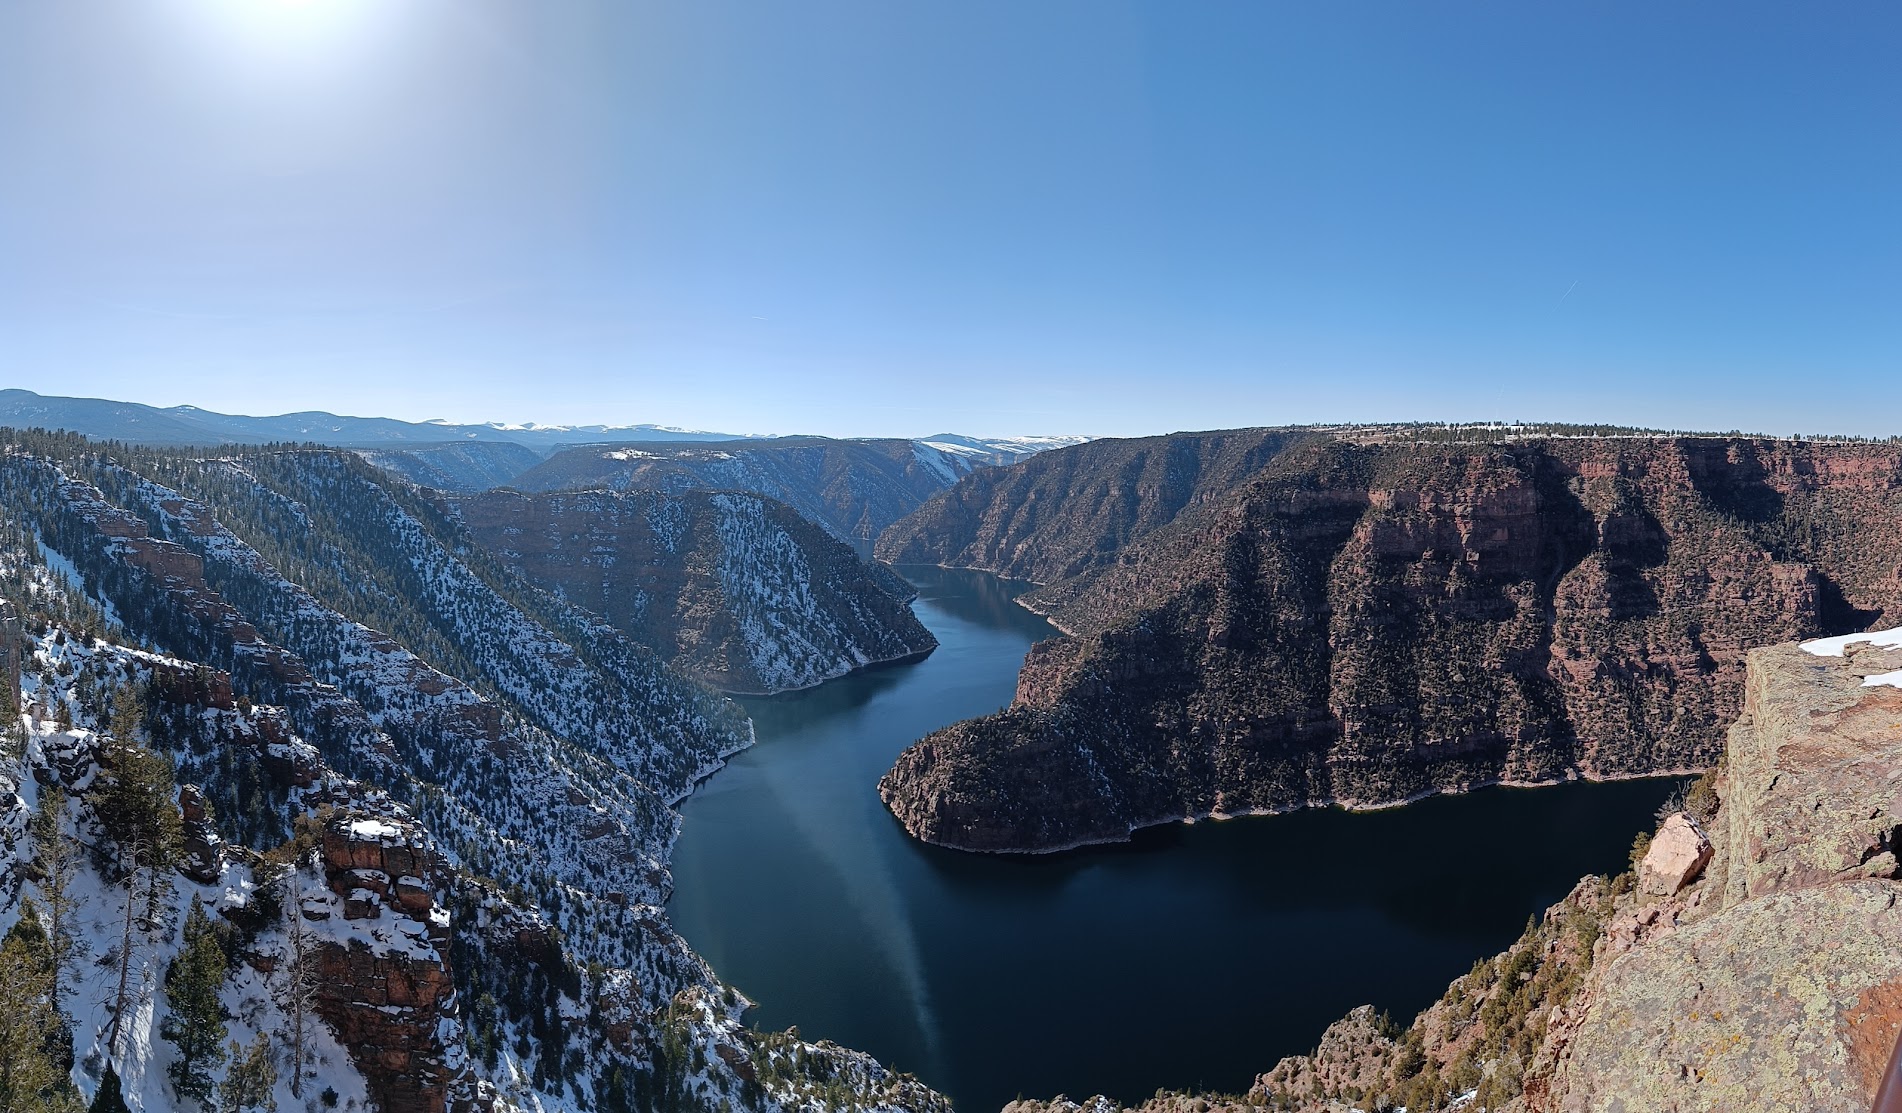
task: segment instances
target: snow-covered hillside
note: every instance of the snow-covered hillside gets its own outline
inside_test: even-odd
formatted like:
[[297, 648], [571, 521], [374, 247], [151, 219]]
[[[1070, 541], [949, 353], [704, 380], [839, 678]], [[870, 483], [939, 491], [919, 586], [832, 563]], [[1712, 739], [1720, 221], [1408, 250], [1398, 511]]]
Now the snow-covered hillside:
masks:
[[[137, 451], [104, 454], [73, 437], [18, 434], [0, 460], [0, 647], [26, 650], [18, 689], [0, 653], [13, 744], [0, 755], [0, 927], [46, 922], [45, 847], [79, 847], [69, 925], [106, 974], [69, 968], [60, 981], [87, 996], [66, 1009], [75, 1083], [88, 1101], [114, 1070], [133, 1109], [194, 1109], [176, 1029], [219, 1019], [240, 1050], [194, 1068], [204, 1093], [242, 1084], [269, 1062], [280, 1109], [536, 1110], [942, 1108], [942, 1098], [858, 1054], [746, 1029], [746, 1006], [673, 931], [664, 914], [675, 800], [751, 733], [735, 706], [684, 682], [603, 620], [521, 580], [468, 540], [453, 514], [346, 453], [253, 451], [220, 458]], [[136, 769], [147, 770], [176, 834], [177, 856], [139, 857], [159, 836], [129, 841], [113, 810]], [[219, 941], [218, 1005], [191, 1007], [184, 971], [203, 970], [207, 931]], [[318, 1019], [298, 1040], [309, 1054], [295, 1095], [289, 1038], [303, 1009]], [[55, 788], [67, 795], [54, 820], [38, 819]]]
[[605, 618], [619, 630], [670, 659], [676, 669], [727, 692], [767, 693], [807, 687], [871, 663], [905, 659], [929, 651], [937, 643], [904, 604], [913, 595], [910, 585], [883, 566], [863, 561], [854, 550], [784, 506], [762, 496], [736, 492], [580, 491], [539, 494], [500, 491], [454, 498], [451, 504], [474, 540], [523, 578]]

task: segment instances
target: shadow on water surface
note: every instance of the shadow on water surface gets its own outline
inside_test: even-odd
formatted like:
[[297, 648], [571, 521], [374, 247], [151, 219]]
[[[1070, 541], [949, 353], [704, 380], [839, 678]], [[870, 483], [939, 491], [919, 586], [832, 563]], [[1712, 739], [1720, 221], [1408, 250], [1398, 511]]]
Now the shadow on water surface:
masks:
[[1369, 814], [1327, 810], [1145, 829], [1130, 844], [1042, 856], [972, 856], [911, 841], [877, 799], [875, 782], [901, 750], [927, 731], [1008, 703], [1025, 649], [1051, 628], [1010, 601], [1020, 589], [976, 572], [901, 568], [921, 590], [914, 608], [943, 644], [924, 661], [848, 677], [806, 692], [748, 701], [760, 739], [688, 800], [674, 860], [673, 920], [722, 975], [761, 1004], [754, 1021], [866, 1050], [944, 1090], [966, 1111], [993, 1111], [1014, 1096], [1105, 1093], [1129, 1101], [1169, 1086], [1239, 1090], [1282, 1055], [1309, 1050], [1326, 1024], [1362, 1002], [1410, 1016], [1474, 962], [1511, 942], [1530, 915], [1561, 897], [1580, 874], [1621, 870], [1632, 838], [1669, 790], [1670, 782], [1571, 784], [1536, 790], [1493, 789]]
[[1042, 618], [1015, 602], [1017, 597], [1035, 589], [1038, 585], [1027, 581], [1011, 580], [986, 574], [926, 565], [899, 565], [893, 567], [918, 589], [921, 602], [961, 621], [1003, 630], [1018, 630], [1035, 639], [1055, 636], [1058, 632]]
[[[1546, 838], [1517, 838], [1519, 832], [1557, 834], [1590, 830], [1615, 801], [1639, 825], [1681, 778], [1656, 778], [1613, 785], [1565, 784], [1536, 788], [1491, 787], [1458, 797], [1432, 797], [1404, 807], [1363, 812], [1324, 807], [1279, 815], [1167, 824], [1141, 829], [1127, 843], [1088, 847], [1053, 855], [975, 855], [906, 841], [945, 886], [980, 901], [1011, 893], [1042, 897], [1094, 872], [1113, 875], [1141, 888], [1150, 874], [1172, 874], [1176, 883], [1220, 893], [1233, 914], [1374, 910], [1398, 927], [1428, 935], [1465, 939], [1475, 909], [1541, 907], [1554, 902], [1578, 875], [1615, 869], [1622, 864], [1599, 853], [1576, 854]], [[1577, 874], [1553, 877], [1551, 866], [1577, 859]], [[1427, 854], [1445, 863], [1422, 862]]]
[[904, 671], [919, 662], [907, 661], [864, 670], [842, 681], [827, 682], [811, 688], [765, 696], [741, 696], [737, 698], [760, 730], [760, 724], [784, 721], [801, 724], [855, 711], [904, 683]]

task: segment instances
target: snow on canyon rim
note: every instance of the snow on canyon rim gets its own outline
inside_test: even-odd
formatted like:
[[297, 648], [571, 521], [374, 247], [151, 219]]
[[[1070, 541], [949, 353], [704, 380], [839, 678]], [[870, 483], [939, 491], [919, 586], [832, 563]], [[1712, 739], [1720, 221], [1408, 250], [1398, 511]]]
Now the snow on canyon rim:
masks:
[[[1816, 639], [1801, 643], [1800, 648], [1813, 655], [1839, 657], [1845, 656], [1850, 645], [1867, 644], [1881, 650], [1902, 649], [1902, 626], [1892, 629]], [[1902, 688], [1902, 669], [1864, 676], [1862, 683], [1864, 687], [1887, 686]]]

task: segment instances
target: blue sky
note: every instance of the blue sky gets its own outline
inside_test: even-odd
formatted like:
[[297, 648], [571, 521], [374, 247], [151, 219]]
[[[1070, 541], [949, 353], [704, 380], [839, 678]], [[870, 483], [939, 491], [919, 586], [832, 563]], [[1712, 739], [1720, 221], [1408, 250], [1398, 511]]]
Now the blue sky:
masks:
[[640, 3], [620, 0], [0, 0], [0, 385], [255, 413], [311, 408], [422, 419], [662, 423], [731, 430], [871, 435], [940, 431], [1133, 433], [1301, 421], [1517, 418], [1770, 431], [1902, 432], [1902, 66], [1902, 18], [1887, 4], [897, 2]]

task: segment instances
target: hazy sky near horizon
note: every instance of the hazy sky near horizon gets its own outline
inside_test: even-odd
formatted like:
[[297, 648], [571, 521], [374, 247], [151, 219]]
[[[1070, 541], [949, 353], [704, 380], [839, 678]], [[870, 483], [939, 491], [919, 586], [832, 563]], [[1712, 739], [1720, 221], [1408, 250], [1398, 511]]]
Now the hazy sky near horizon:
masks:
[[621, 0], [0, 0], [0, 386], [258, 414], [307, 409], [425, 419], [674, 424], [737, 431], [867, 434], [1078, 432], [1107, 435], [1301, 421], [1507, 418], [1766, 431], [1902, 432], [1902, 12], [1889, 4], [1183, 2], [644, 2]]

